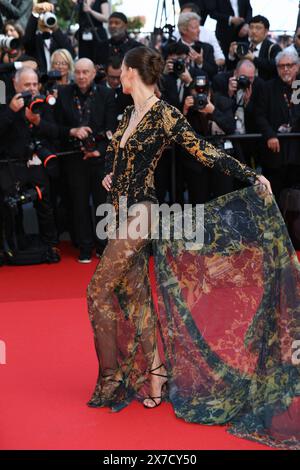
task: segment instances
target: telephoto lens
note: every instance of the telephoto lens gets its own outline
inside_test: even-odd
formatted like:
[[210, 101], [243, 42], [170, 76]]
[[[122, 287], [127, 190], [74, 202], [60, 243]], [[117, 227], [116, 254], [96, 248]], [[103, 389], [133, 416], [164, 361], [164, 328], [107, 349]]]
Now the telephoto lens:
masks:
[[21, 43], [20, 39], [12, 37], [7, 36], [0, 34], [0, 49], [11, 50], [17, 49], [19, 48]]
[[40, 18], [43, 22], [46, 27], [51, 28], [55, 27], [57, 24], [57, 18], [55, 14], [50, 12], [45, 12], [47, 13], [42, 13], [40, 16]]

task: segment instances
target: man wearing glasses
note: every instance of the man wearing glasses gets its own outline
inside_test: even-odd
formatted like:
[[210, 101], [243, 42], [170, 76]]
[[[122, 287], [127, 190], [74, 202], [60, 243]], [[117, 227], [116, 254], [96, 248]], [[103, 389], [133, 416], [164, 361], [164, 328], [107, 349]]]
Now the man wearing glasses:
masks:
[[300, 60], [298, 54], [294, 51], [283, 50], [276, 56], [276, 64], [278, 73], [278, 77], [266, 83], [262, 94], [258, 99], [259, 104], [257, 112], [257, 125], [264, 138], [266, 144], [266, 148], [262, 158], [263, 174], [270, 179], [275, 197], [279, 201], [280, 192], [285, 188], [300, 182], [300, 178], [299, 139], [278, 139], [277, 134], [296, 132], [300, 132], [300, 105], [293, 100], [293, 95], [294, 89], [291, 87], [298, 77]]

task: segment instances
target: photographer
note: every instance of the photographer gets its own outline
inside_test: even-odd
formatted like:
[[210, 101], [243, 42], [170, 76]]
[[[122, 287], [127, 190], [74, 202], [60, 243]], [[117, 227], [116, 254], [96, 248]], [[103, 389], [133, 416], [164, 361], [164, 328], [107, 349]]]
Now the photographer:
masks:
[[178, 29], [181, 36], [180, 42], [181, 42], [189, 47], [189, 57], [191, 61], [191, 65], [200, 71], [204, 71], [211, 80], [218, 70], [215, 60], [213, 47], [209, 44], [199, 41], [200, 29], [200, 17], [195, 13], [190, 13], [180, 13], [178, 21]]
[[[231, 99], [232, 107], [236, 123], [234, 132], [238, 134], [257, 133], [258, 131], [256, 120], [256, 114], [258, 101], [263, 93], [264, 86], [265, 84], [263, 80], [256, 76], [256, 69], [252, 61], [246, 60], [241, 60], [237, 65], [234, 72], [227, 72], [218, 74], [215, 78], [213, 84], [213, 88], [215, 92]], [[235, 154], [239, 160], [251, 166], [256, 158], [257, 161], [259, 157], [259, 149], [254, 141], [239, 142], [235, 140], [234, 144]]]
[[[190, 90], [190, 94], [186, 97], [183, 109], [183, 113], [187, 118], [194, 130], [199, 134], [205, 137], [214, 135], [213, 144], [228, 153], [232, 152], [232, 143], [225, 138], [218, 137], [222, 135], [235, 133], [235, 120], [231, 101], [229, 98], [219, 95], [214, 95], [205, 76], [197, 76]], [[232, 191], [234, 180], [230, 177], [213, 170], [205, 168], [193, 160], [187, 159], [185, 155], [182, 155], [182, 164], [184, 181], [188, 190], [189, 198], [189, 203], [194, 205], [199, 204], [203, 204], [211, 199], [228, 193]]]
[[20, 24], [23, 29], [25, 29], [32, 10], [32, 0], [0, 0], [0, 32], [1, 32], [3, 21], [3, 16], [8, 20], [16, 20]]
[[277, 75], [277, 71], [275, 62], [275, 58], [281, 50], [280, 46], [270, 41], [267, 37], [269, 33], [270, 25], [268, 19], [260, 15], [257, 15], [250, 20], [249, 25], [249, 44], [245, 41], [241, 43], [234, 42], [230, 45], [229, 58], [231, 64], [230, 68], [235, 67], [237, 62], [242, 59], [250, 60], [255, 65], [259, 77], [266, 81], [276, 77]]
[[85, 57], [94, 61], [96, 52], [100, 44], [100, 42], [107, 39], [107, 34], [103, 24], [108, 21], [109, 13], [109, 4], [107, 0], [71, 0], [77, 6], [79, 13], [79, 29], [78, 33], [79, 51], [79, 58]]
[[259, 98], [259, 105], [257, 115], [257, 125], [264, 138], [265, 143], [262, 163], [263, 169], [263, 174], [270, 179], [275, 197], [278, 202], [281, 190], [300, 182], [299, 147], [299, 139], [278, 140], [277, 133], [300, 132], [300, 105], [293, 103], [292, 97], [293, 91], [292, 84], [298, 78], [300, 60], [297, 53], [294, 51], [283, 50], [276, 58], [278, 77], [270, 81], [265, 84], [264, 91]]
[[[223, 67], [225, 64], [225, 57], [223, 52], [218, 41], [214, 32], [207, 28], [203, 26], [205, 18], [203, 22], [203, 11], [201, 11], [200, 6], [196, 3], [188, 2], [182, 3], [181, 12], [182, 13], [192, 12], [198, 14], [201, 19], [200, 34], [198, 40], [210, 44], [214, 50], [214, 55], [215, 61], [218, 67]], [[177, 40], [180, 39], [180, 35], [178, 31], [174, 31], [174, 36]]]
[[[94, 216], [98, 206], [106, 202], [107, 193], [100, 183], [104, 176], [104, 159], [110, 135], [116, 129], [116, 110], [113, 92], [104, 86], [97, 86], [94, 82], [96, 71], [94, 64], [88, 59], [79, 59], [75, 65], [75, 83], [60, 88], [55, 111], [56, 121], [59, 125], [61, 145], [65, 151], [71, 152], [70, 156], [63, 157], [62, 162], [64, 169], [72, 210], [73, 227], [77, 243], [80, 250], [78, 261], [82, 263], [87, 263], [91, 262], [92, 251], [95, 245], [95, 236], [92, 226], [91, 212], [89, 206], [90, 194], [93, 198], [94, 208]], [[98, 255], [102, 253], [104, 246], [103, 240], [96, 240], [96, 247]], [[99, 218], [95, 218], [97, 224]]]
[[24, 32], [21, 26], [12, 20], [9, 20], [4, 23], [3, 33], [9, 44], [8, 47], [4, 47], [0, 48], [1, 55], [0, 59], [0, 63], [8, 63], [12, 62], [22, 55], [23, 52], [22, 39], [24, 35]]
[[105, 86], [113, 91], [117, 110], [117, 119], [119, 123], [122, 118], [124, 111], [126, 107], [132, 105], [133, 101], [131, 96], [123, 93], [121, 82], [121, 72], [122, 60], [117, 56], [111, 58], [107, 66], [106, 73], [106, 77]]
[[51, 56], [56, 49], [67, 49], [73, 57], [74, 51], [70, 40], [66, 34], [61, 31], [57, 24], [57, 19], [54, 13], [54, 5], [48, 2], [46, 2], [37, 4], [33, 7], [32, 14], [28, 22], [25, 32], [24, 41], [24, 45], [26, 53], [36, 58], [38, 62], [40, 71], [45, 72], [49, 71], [51, 66]]
[[110, 39], [101, 42], [97, 47], [95, 58], [95, 63], [100, 65], [106, 66], [111, 58], [116, 56], [123, 60], [125, 53], [134, 48], [142, 45], [135, 40], [129, 37], [127, 30], [128, 22], [126, 15], [119, 12], [115, 12], [110, 15], [108, 22], [108, 28], [110, 36]]
[[[8, 105], [0, 106], [0, 158], [9, 162], [2, 164], [0, 172], [0, 185], [3, 193], [14, 196], [16, 192], [16, 184], [17, 180], [22, 185], [38, 186], [42, 192], [42, 197], [37, 197], [35, 205], [39, 222], [40, 234], [43, 240], [48, 246], [48, 262], [57, 262], [61, 259], [55, 247], [57, 243], [57, 233], [54, 221], [53, 211], [50, 201], [49, 179], [42, 163], [42, 156], [38, 157], [33, 149], [36, 142], [41, 141], [44, 150], [49, 142], [57, 137], [57, 130], [51, 113], [46, 104], [37, 112], [33, 104], [34, 100], [38, 103], [37, 97], [39, 86], [37, 74], [34, 70], [25, 67], [17, 71], [14, 81], [15, 93]], [[17, 162], [10, 161], [17, 160]]]
[[189, 47], [181, 42], [169, 44], [165, 49], [166, 60], [163, 75], [161, 79], [161, 88], [163, 99], [177, 108], [182, 111], [184, 102], [186, 95], [196, 73], [195, 69], [190, 66]]

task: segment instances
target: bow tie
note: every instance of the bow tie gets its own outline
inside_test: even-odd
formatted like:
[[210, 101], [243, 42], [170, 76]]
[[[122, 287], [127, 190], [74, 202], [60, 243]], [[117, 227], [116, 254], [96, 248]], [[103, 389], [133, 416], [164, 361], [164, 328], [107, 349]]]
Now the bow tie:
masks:
[[52, 36], [50, 32], [43, 32], [42, 35], [43, 40], [48, 39], [50, 39]]

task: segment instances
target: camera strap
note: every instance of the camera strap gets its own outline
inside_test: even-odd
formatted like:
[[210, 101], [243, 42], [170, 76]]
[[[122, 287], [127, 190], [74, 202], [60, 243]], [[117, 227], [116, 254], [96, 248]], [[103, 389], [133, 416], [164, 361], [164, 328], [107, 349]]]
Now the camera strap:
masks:
[[75, 86], [75, 91], [73, 96], [74, 100], [74, 104], [79, 116], [79, 121], [80, 125], [89, 125], [91, 112], [92, 104], [94, 100], [95, 93], [97, 89], [96, 84], [93, 84], [90, 90], [87, 95], [87, 97], [84, 97], [84, 102], [81, 101], [79, 96], [80, 90], [76, 87]]

